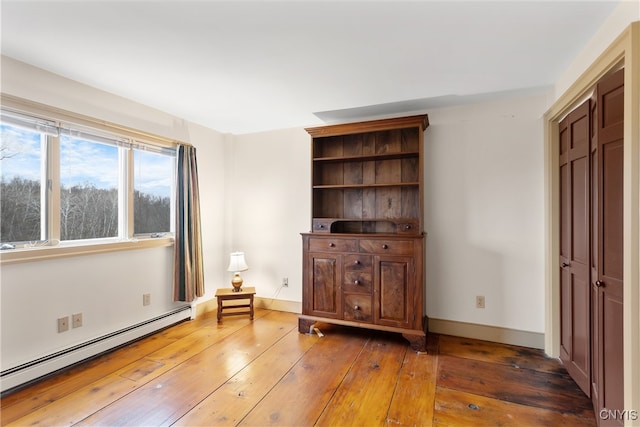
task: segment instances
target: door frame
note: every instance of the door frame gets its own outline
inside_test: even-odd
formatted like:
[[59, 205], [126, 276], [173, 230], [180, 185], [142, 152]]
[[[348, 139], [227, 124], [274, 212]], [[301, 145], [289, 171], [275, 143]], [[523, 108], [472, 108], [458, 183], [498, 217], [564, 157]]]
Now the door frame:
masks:
[[640, 22], [633, 22], [555, 102], [543, 117], [544, 124], [545, 264], [545, 352], [552, 357], [558, 357], [560, 345], [559, 242], [559, 162], [558, 154], [559, 138], [559, 121], [591, 94], [597, 81], [612, 71], [625, 67], [624, 88], [624, 111], [623, 226], [624, 240], [623, 244], [624, 310], [623, 314], [624, 360], [624, 396], [625, 410], [640, 410]]

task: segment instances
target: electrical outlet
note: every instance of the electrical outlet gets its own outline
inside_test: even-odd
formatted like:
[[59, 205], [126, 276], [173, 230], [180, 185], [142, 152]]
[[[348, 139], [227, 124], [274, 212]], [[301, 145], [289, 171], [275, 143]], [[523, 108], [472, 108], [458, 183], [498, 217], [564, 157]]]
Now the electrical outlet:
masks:
[[285, 276], [282, 280], [282, 287], [288, 287], [288, 278], [286, 277]]
[[77, 313], [72, 315], [72, 328], [77, 328], [82, 326], [83, 318], [83, 317], [82, 313]]
[[147, 306], [151, 304], [151, 294], [143, 294], [143, 306]]
[[68, 330], [69, 328], [69, 320], [68, 315], [64, 317], [58, 318], [57, 321], [58, 333], [64, 332]]
[[479, 308], [484, 309], [485, 307], [485, 297], [483, 296], [476, 296], [476, 308]]

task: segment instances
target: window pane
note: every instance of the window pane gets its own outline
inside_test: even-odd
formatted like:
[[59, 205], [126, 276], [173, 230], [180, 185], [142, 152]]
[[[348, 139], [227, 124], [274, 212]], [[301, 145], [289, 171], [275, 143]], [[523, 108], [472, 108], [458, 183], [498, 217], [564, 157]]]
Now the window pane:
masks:
[[173, 189], [174, 160], [173, 156], [138, 150], [134, 150], [134, 234], [162, 233], [171, 231], [171, 197]]
[[3, 124], [1, 126], [0, 165], [1, 174], [0, 191], [0, 241], [5, 242], [21, 242], [42, 240], [46, 237], [41, 235], [41, 202], [42, 198], [41, 193], [45, 188], [42, 172], [42, 165], [44, 142], [45, 136], [37, 132]]
[[83, 139], [66, 136], [62, 136], [60, 140], [60, 173], [61, 209], [60, 216], [61, 240], [71, 240], [96, 238], [117, 237], [118, 233], [118, 190], [119, 174], [118, 147], [97, 143]]

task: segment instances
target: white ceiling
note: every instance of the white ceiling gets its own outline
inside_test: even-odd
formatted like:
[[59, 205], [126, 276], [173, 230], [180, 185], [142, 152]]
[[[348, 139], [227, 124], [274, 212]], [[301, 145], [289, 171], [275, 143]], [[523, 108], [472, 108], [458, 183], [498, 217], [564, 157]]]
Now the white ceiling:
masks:
[[222, 132], [242, 133], [401, 113], [551, 87], [617, 5], [618, 1], [304, 1], [209, 1], [151, 0], [125, 1], [103, 0], [63, 1], [1, 0], [2, 54]]

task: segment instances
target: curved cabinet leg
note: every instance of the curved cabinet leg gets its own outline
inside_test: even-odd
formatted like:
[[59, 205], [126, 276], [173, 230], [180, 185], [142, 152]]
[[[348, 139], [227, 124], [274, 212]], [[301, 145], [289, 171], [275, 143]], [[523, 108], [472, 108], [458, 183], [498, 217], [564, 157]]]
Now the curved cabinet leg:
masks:
[[426, 337], [427, 336], [405, 334], [402, 334], [404, 338], [408, 341], [412, 349], [417, 352], [427, 352]]
[[302, 318], [299, 318], [299, 328], [298, 328], [300, 333], [308, 334], [312, 334], [313, 332], [313, 326], [316, 322], [315, 320], [311, 320]]

